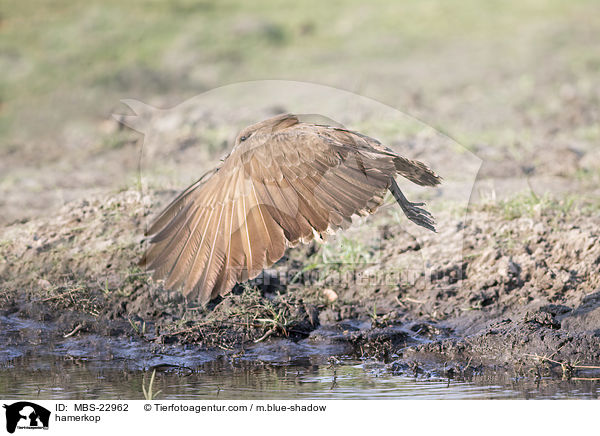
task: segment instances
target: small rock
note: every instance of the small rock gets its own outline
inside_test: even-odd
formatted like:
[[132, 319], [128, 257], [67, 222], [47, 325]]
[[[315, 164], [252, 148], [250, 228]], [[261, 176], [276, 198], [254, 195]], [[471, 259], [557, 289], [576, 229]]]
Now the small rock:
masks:
[[39, 279], [37, 283], [43, 290], [47, 290], [52, 286], [50, 282], [48, 280], [44, 279]]
[[332, 303], [338, 299], [338, 294], [333, 290], [329, 288], [326, 288], [322, 290], [322, 293], [328, 302]]

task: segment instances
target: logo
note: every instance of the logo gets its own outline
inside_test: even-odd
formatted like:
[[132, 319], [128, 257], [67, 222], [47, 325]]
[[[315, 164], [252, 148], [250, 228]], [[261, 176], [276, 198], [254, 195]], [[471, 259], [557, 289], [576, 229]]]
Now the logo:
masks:
[[9, 433], [14, 433], [16, 428], [23, 429], [48, 429], [50, 416], [51, 412], [45, 408], [31, 402], [22, 401], [7, 405], [2, 405], [6, 410], [6, 428]]

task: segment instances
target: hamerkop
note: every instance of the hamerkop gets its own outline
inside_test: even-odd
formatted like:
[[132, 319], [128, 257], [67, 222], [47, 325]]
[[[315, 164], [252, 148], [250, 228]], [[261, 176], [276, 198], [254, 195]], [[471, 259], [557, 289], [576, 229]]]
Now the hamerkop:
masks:
[[383, 202], [386, 191], [390, 190], [408, 219], [421, 226], [434, 231], [434, 220], [430, 213], [420, 207], [424, 203], [411, 203], [403, 194], [394, 178], [398, 174], [419, 185], [436, 186], [442, 179], [423, 163], [402, 157], [373, 138], [342, 128], [301, 121], [299, 116], [285, 113], [252, 125], [240, 132], [230, 153], [220, 164], [182, 192], [164, 209], [147, 231], [151, 244], [140, 263], [154, 272], [154, 278], [165, 279], [166, 289], [181, 289], [186, 296], [198, 299], [201, 304], [228, 293], [236, 283], [255, 278], [261, 271], [281, 258], [286, 248], [349, 227], [352, 215], [371, 215]]

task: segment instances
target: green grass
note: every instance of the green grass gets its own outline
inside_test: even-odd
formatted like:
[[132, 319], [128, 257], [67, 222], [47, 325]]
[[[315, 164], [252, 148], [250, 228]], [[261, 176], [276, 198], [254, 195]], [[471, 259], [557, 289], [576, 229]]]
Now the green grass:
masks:
[[514, 220], [523, 217], [535, 218], [551, 214], [568, 215], [579, 205], [579, 200], [574, 196], [568, 196], [558, 199], [547, 193], [540, 196], [529, 190], [529, 191], [516, 194], [516, 195], [507, 199], [503, 199], [493, 203], [489, 202], [483, 205], [482, 208], [494, 213], [498, 213], [506, 220]]
[[371, 248], [361, 240], [346, 236], [342, 232], [336, 239], [323, 244], [319, 244], [318, 249], [314, 254], [307, 259], [307, 263], [303, 271], [319, 270], [325, 277], [332, 272], [338, 272], [342, 273], [354, 270], [358, 268], [363, 267], [367, 264], [376, 262], [376, 254]]
[[[539, 24], [584, 19], [586, 26], [596, 25], [594, 0], [571, 2], [566, 0], [536, 1], [481, 1], [473, 0], [389, 2], [382, 0], [366, 3], [357, 0], [347, 1], [286, 3], [262, 0], [253, 2], [172, 0], [93, 1], [89, 2], [26, 0], [11, 3], [3, 8], [0, 44], [0, 66], [3, 72], [0, 82], [0, 94], [3, 104], [0, 119], [0, 144], [11, 143], [22, 137], [35, 138], [79, 118], [103, 118], [115, 108], [122, 97], [150, 98], [159, 95], [191, 96], [207, 88], [241, 80], [276, 78], [307, 80], [336, 84], [351, 71], [359, 71], [371, 61], [374, 72], [419, 52], [435, 54], [440, 47], [472, 41], [504, 42], [506, 35], [530, 35]], [[592, 55], [583, 47], [577, 56], [582, 68], [588, 66]], [[557, 34], [556, 44], [569, 44]]]
[[595, 214], [596, 215], [600, 214], [600, 199], [596, 198], [597, 199], [591, 199], [582, 203], [581, 206], [581, 210], [583, 214], [587, 215], [591, 215]]
[[153, 370], [150, 380], [148, 384], [148, 388], [146, 388], [145, 383], [145, 375], [142, 381], [142, 387], [143, 395], [145, 400], [148, 401], [154, 400], [159, 393], [163, 391], [160, 390], [155, 392], [153, 392], [153, 387], [155, 379], [156, 370]]

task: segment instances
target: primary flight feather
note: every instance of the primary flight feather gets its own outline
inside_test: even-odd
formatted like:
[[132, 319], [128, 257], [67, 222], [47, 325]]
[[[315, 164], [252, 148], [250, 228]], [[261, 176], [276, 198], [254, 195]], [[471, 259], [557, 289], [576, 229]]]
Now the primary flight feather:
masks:
[[197, 297], [201, 304], [228, 293], [236, 283], [254, 278], [265, 268], [279, 260], [287, 247], [348, 227], [354, 214], [365, 215], [372, 213], [382, 204], [386, 191], [390, 190], [409, 220], [435, 232], [433, 217], [417, 203], [412, 203], [406, 199], [393, 177], [398, 174], [419, 185], [436, 186], [442, 179], [423, 163], [401, 157], [378, 141], [362, 134], [341, 128], [301, 121], [297, 115], [285, 114], [268, 119], [243, 129], [236, 138], [234, 148], [218, 167], [206, 174], [176, 197], [159, 215], [147, 231], [151, 244], [140, 263], [154, 272], [154, 278], [165, 279], [166, 288], [180, 288], [186, 296]]

